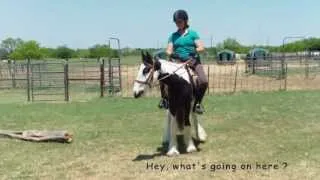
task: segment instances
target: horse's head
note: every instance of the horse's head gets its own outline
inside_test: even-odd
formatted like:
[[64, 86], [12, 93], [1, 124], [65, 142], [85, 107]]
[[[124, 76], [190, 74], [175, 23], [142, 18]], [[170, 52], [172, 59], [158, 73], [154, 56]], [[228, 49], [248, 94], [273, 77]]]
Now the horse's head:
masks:
[[159, 70], [160, 67], [159, 62], [158, 60], [154, 61], [153, 60], [152, 56], [147, 52], [145, 55], [143, 51], [141, 52], [142, 56], [142, 64], [140, 65], [138, 73], [136, 79], [134, 83], [133, 90], [134, 97], [137, 98], [141, 96], [148, 88], [150, 88], [153, 81], [153, 79], [157, 79], [158, 73], [155, 71]]
[[135, 98], [139, 98], [148, 88], [150, 88], [154, 80], [160, 81], [174, 74], [180, 78], [181, 78], [190, 83], [189, 75], [188, 74], [185, 68], [184, 69], [185, 65], [183, 62], [182, 64], [166, 61], [166, 60], [155, 57], [154, 61], [152, 57], [148, 52], [145, 55], [143, 51], [141, 52], [142, 56], [142, 63], [139, 68], [139, 70], [134, 83], [133, 92]]

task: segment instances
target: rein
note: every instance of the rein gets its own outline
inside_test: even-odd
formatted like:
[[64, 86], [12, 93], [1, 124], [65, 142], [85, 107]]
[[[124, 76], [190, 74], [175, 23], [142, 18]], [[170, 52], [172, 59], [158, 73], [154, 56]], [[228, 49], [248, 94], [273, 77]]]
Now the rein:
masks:
[[[184, 67], [186, 66], [184, 65], [186, 65], [190, 62], [192, 61], [190, 60], [187, 61], [183, 63], [181, 63], [183, 64], [174, 71], [173, 72], [172, 74], [169, 74], [159, 79], [159, 81], [160, 81], [169, 77], [174, 74], [180, 69]], [[155, 85], [159, 85], [159, 83], [158, 83]]]
[[146, 79], [146, 81], [135, 80], [135, 82], [142, 84], [148, 85], [151, 89], [152, 86], [151, 81], [153, 80], [154, 66], [155, 65], [147, 64], [146, 62], [146, 67], [147, 65], [150, 69], [151, 68], [150, 76]]

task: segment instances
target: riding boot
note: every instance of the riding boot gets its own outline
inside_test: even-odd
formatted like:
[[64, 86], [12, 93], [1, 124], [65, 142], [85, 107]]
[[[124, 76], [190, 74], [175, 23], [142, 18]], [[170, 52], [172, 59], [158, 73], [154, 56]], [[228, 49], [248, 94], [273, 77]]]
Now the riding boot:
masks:
[[195, 96], [196, 100], [195, 102], [194, 111], [198, 113], [199, 114], [203, 114], [205, 112], [204, 108], [201, 103], [202, 103], [202, 101], [207, 89], [207, 83], [203, 83], [205, 84], [198, 85], [198, 87], [196, 89]]

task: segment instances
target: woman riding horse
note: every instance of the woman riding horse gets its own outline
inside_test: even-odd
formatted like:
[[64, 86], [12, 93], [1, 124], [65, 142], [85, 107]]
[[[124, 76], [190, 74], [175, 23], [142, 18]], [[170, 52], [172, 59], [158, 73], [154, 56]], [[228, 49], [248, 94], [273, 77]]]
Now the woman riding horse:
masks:
[[[197, 32], [189, 28], [188, 19], [188, 13], [184, 10], [177, 10], [173, 16], [173, 20], [178, 28], [176, 32], [172, 33], [169, 40], [166, 52], [169, 57], [174, 57], [175, 60], [181, 63], [191, 60], [189, 64], [191, 68], [195, 73], [198, 77], [198, 83], [196, 89], [195, 95], [196, 101], [195, 112], [201, 114], [205, 111], [201, 104], [203, 98], [208, 87], [208, 82], [207, 77], [204, 72], [203, 66], [201, 65], [200, 58], [198, 54], [199, 53], [204, 51], [204, 46]], [[162, 98], [159, 105], [160, 108], [164, 107], [167, 108], [167, 101], [164, 90], [164, 85], [160, 84]]]

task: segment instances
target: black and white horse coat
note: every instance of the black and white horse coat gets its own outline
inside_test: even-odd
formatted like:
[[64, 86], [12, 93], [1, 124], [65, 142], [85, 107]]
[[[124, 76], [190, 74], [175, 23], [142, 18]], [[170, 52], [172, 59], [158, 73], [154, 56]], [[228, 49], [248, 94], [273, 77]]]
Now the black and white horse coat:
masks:
[[[167, 86], [168, 94], [169, 108], [167, 111], [167, 120], [165, 123], [163, 142], [169, 143], [169, 148], [167, 155], [171, 156], [180, 154], [177, 148], [177, 134], [183, 134], [185, 143], [187, 146], [187, 152], [192, 152], [197, 150], [192, 139], [191, 126], [194, 126], [197, 140], [205, 141], [207, 135], [199, 123], [196, 114], [192, 111], [194, 103], [194, 89], [190, 75], [184, 65], [171, 62], [164, 60], [158, 60], [154, 61], [148, 52], [146, 56], [143, 52], [142, 57], [143, 62], [140, 67], [133, 90], [136, 98], [140, 97], [146, 90], [152, 79], [159, 80]], [[192, 124], [191, 118], [194, 122]]]

